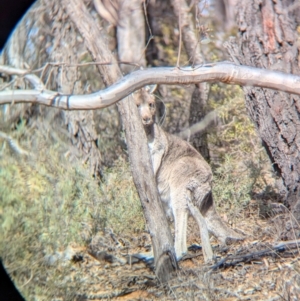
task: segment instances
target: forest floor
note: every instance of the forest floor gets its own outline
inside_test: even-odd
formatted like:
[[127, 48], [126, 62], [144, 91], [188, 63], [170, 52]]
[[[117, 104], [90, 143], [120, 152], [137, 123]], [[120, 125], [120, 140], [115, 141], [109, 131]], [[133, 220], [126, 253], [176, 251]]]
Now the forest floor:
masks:
[[[200, 247], [190, 250], [187, 257], [179, 263], [179, 269], [173, 279], [165, 285], [159, 283], [152, 268], [134, 255], [151, 251], [150, 235], [145, 229], [142, 209], [131, 176], [128, 161], [120, 156], [111, 167], [106, 168], [101, 183], [92, 180], [87, 168], [77, 161], [71, 162], [69, 141], [62, 131], [50, 131], [48, 123], [33, 123], [31, 127], [22, 120], [13, 131], [10, 125], [3, 126], [7, 134], [20, 143], [21, 147], [31, 154], [26, 158], [18, 156], [4, 142], [0, 154], [1, 163], [0, 174], [0, 237], [0, 252], [4, 265], [20, 291], [28, 301], [143, 300], [300, 300], [300, 273], [299, 250], [296, 242], [275, 252], [272, 248], [280, 243], [298, 239], [295, 229], [299, 226], [281, 203], [272, 189], [274, 185], [268, 157], [261, 150], [261, 145], [253, 126], [246, 117], [243, 99], [239, 98], [239, 106], [244, 109], [237, 110], [236, 98], [232, 105], [239, 120], [229, 121], [215, 135], [211, 134], [211, 145], [214, 178], [213, 192], [217, 210], [226, 223], [245, 234], [246, 240], [227, 246], [220, 246], [215, 239], [211, 239], [216, 261], [205, 265]], [[201, 245], [198, 226], [190, 219], [188, 230], [188, 245]], [[108, 134], [107, 143], [101, 143], [112, 150], [118, 147]], [[228, 256], [228, 260], [217, 269], [210, 268]], [[264, 257], [256, 252], [266, 251]], [[51, 120], [51, 124], [60, 124]], [[100, 150], [105, 154], [110, 151]], [[183, 100], [178, 106], [184, 105]]]
[[[212, 264], [204, 264], [201, 250], [189, 251], [188, 258], [179, 262], [179, 269], [176, 276], [166, 285], [162, 285], [158, 282], [152, 269], [143, 262], [137, 260], [135, 256], [128, 256], [133, 254], [147, 252], [150, 246], [150, 239], [147, 233], [140, 234], [135, 237], [127, 237], [117, 236], [112, 233], [107, 233], [99, 238], [95, 238], [89, 248], [74, 248], [72, 271], [73, 277], [80, 277], [84, 279], [75, 299], [80, 300], [171, 300], [283, 300], [300, 300], [300, 270], [299, 249], [281, 248], [280, 252], [272, 252], [272, 246], [276, 245], [279, 222], [276, 219], [284, 217], [279, 215], [270, 219], [261, 219], [258, 214], [257, 207], [253, 210], [246, 213], [245, 219], [238, 221], [234, 227], [246, 234], [247, 238], [242, 242], [223, 248], [219, 246], [216, 240], [212, 239], [216, 263], [229, 256], [236, 256], [235, 260], [227, 260], [225, 265], [215, 270], [211, 270]], [[194, 235], [190, 235], [188, 243], [192, 244], [197, 241], [196, 231]], [[254, 255], [263, 250], [269, 252], [264, 256]], [[248, 259], [239, 262], [239, 258], [245, 258], [245, 254], [251, 254]]]

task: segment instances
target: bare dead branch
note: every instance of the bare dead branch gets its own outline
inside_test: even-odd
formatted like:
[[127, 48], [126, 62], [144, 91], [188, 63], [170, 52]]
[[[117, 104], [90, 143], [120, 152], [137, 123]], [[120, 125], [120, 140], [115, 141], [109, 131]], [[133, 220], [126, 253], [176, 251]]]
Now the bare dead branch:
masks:
[[115, 26], [119, 25], [118, 24], [118, 14], [119, 6], [117, 1], [108, 1], [94, 0], [93, 2], [98, 14], [110, 23]]
[[[203, 58], [201, 54], [199, 42], [195, 33], [195, 30], [191, 15], [192, 14], [188, 14], [189, 8], [185, 0], [172, 0], [172, 4], [175, 14], [178, 19], [179, 27], [180, 38], [179, 45], [179, 52], [178, 56], [180, 56], [181, 39], [183, 43], [188, 56], [188, 61], [193, 65], [198, 65], [203, 63]], [[178, 58], [177, 65], [180, 63]]]
[[40, 90], [44, 89], [45, 88], [44, 85], [38, 76], [32, 74], [31, 75], [29, 70], [20, 69], [16, 68], [10, 66], [0, 65], [0, 73], [3, 73], [9, 75], [14, 75], [23, 76], [32, 84], [35, 89]]
[[19, 155], [29, 156], [28, 155], [30, 154], [27, 151], [22, 149], [19, 145], [17, 141], [10, 136], [5, 133], [1, 131], [0, 132], [0, 138], [1, 138], [7, 141], [12, 150]]
[[20, 69], [9, 66], [4, 65], [0, 65], [0, 73], [3, 73], [9, 75], [24, 75], [30, 73], [30, 71], [28, 70]]
[[179, 29], [179, 45], [177, 60], [176, 67], [180, 68], [179, 67], [179, 65], [181, 53], [182, 37], [182, 26], [181, 21], [181, 17], [180, 13], [178, 17]]
[[[105, 66], [112, 65], [119, 65], [119, 64], [135, 66], [136, 67], [141, 68], [142, 66], [138, 64], [133, 62], [116, 60], [117, 61], [101, 62], [96, 62], [98, 61], [93, 62], [89, 62], [72, 64], [64, 62], [49, 62], [44, 66], [40, 68], [33, 70], [32, 69], [32, 73], [38, 72], [42, 71], [49, 66], [53, 66], [58, 67], [58, 66], [69, 67], [80, 67], [89, 66], [96, 65], [94, 66], [103, 65], [107, 65]], [[9, 67], [10, 68], [14, 69], [15, 68]], [[1, 73], [1, 69], [0, 71]]]
[[148, 40], [141, 54], [141, 56], [138, 61], [139, 63], [143, 57], [143, 62], [145, 62], [145, 54], [148, 47], [151, 41], [154, 39], [150, 25], [147, 14], [147, 6], [146, 1], [142, 1], [143, 3], [144, 18], [146, 22], [147, 27], [149, 32], [149, 35]]
[[63, 95], [56, 92], [45, 89], [25, 90], [6, 90], [0, 92], [0, 104], [19, 103], [34, 103], [69, 110], [83, 110], [100, 109], [111, 105], [146, 85], [153, 84], [167, 84], [171, 85], [178, 84], [193, 84], [203, 82], [222, 82], [228, 84], [235, 84], [245, 86], [253, 86], [267, 88], [290, 93], [300, 95], [300, 76], [292, 74], [246, 66], [233, 65], [233, 63], [221, 62], [219, 63], [207, 64], [202, 66], [178, 68], [172, 67], [160, 67], [143, 70], [134, 71], [106, 89], [87, 95]]
[[293, 255], [295, 254], [299, 254], [299, 247], [300, 241], [298, 240], [295, 240], [291, 241], [281, 242], [269, 248], [262, 250], [241, 255], [231, 255], [226, 257], [222, 259], [212, 266], [211, 267], [212, 271], [221, 268], [226, 268], [232, 266], [234, 266], [242, 262], [249, 262], [268, 256], [279, 257], [283, 257], [285, 252], [288, 252], [288, 255], [291, 255], [290, 252], [295, 249], [298, 249], [295, 251], [293, 251]]
[[205, 115], [205, 117], [199, 122], [180, 132], [178, 136], [184, 139], [186, 139], [197, 133], [200, 133], [205, 131], [216, 119], [220, 110], [213, 110]]
[[36, 90], [40, 90], [45, 89], [45, 87], [43, 83], [42, 82], [39, 77], [33, 74], [27, 74], [23, 77], [26, 79], [31, 83]]

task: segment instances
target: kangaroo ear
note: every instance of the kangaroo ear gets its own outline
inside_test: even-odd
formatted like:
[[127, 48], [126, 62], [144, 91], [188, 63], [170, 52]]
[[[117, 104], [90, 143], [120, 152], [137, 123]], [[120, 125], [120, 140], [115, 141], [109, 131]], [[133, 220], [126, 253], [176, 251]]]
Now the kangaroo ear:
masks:
[[155, 91], [157, 87], [157, 85], [155, 84], [153, 85], [149, 85], [145, 87], [145, 90], [151, 94], [153, 94]]

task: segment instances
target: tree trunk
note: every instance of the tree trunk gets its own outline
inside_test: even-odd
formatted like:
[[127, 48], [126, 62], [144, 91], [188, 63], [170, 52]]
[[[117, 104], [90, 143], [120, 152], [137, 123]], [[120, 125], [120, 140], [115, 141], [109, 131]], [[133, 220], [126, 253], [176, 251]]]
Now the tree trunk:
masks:
[[118, 51], [119, 60], [125, 62], [129, 62], [137, 65], [120, 64], [121, 69], [125, 75], [139, 68], [138, 66], [142, 67], [146, 67], [145, 51], [146, 33], [145, 25], [144, 14], [142, 7], [142, 0], [132, 0], [130, 1], [124, 1], [120, 7], [119, 16], [119, 23], [117, 29]]
[[[200, 49], [200, 44], [195, 33], [195, 29], [194, 24], [191, 13], [188, 13], [189, 9], [185, 0], [172, 0], [172, 5], [176, 16], [178, 20], [179, 26], [182, 33], [182, 40], [189, 60], [189, 64], [196, 65], [203, 64], [204, 62]], [[206, 83], [196, 84], [192, 96], [190, 108], [190, 112], [189, 125], [191, 126], [201, 121], [205, 117], [208, 112], [207, 108], [208, 86]], [[190, 137], [190, 142], [201, 154], [208, 162], [210, 158], [207, 139], [207, 132], [205, 131], [200, 133], [196, 133]]]
[[[66, 94], [81, 94], [84, 90], [84, 84], [80, 78], [81, 74], [77, 67], [71, 67], [80, 63], [78, 55], [78, 47], [79, 49], [77, 38], [78, 33], [67, 18], [67, 16], [61, 9], [59, 13], [55, 14], [52, 21], [55, 25], [56, 33], [56, 43], [54, 43], [50, 56], [50, 61], [64, 63], [71, 66], [65, 67], [61, 66], [55, 73], [56, 89], [59, 92]], [[64, 120], [69, 132], [72, 144], [76, 146], [82, 158], [83, 163], [88, 163], [91, 174], [96, 177], [101, 175], [101, 155], [97, 145], [98, 138], [93, 117], [95, 113], [92, 111], [62, 111]]]
[[[145, 133], [135, 103], [128, 97], [119, 102], [118, 106], [123, 124], [125, 129], [126, 138], [133, 177], [143, 208], [145, 217], [150, 233], [152, 241], [155, 260], [156, 273], [159, 279], [163, 282], [169, 281], [171, 273], [175, 271], [177, 267], [172, 237], [167, 220], [164, 213], [162, 205], [159, 198], [153, 173]], [[97, 65], [106, 85], [110, 85], [119, 79], [122, 75], [114, 57], [109, 50], [101, 32], [84, 5], [83, 1], [75, 0], [63, 0], [62, 2], [71, 19], [77, 27], [85, 41], [87, 47], [95, 61], [110, 62], [114, 64], [108, 65]]]
[[[196, 38], [194, 25], [191, 16], [188, 12], [188, 7], [185, 0], [172, 0], [174, 11], [179, 21], [179, 26], [181, 27], [183, 43], [191, 64], [203, 64], [203, 59], [200, 50], [200, 45]], [[213, 198], [212, 197], [205, 216], [206, 221], [209, 231], [215, 235], [220, 240], [230, 242], [242, 239], [242, 237], [229, 228], [222, 220], [215, 209]], [[207, 107], [208, 87], [208, 83], [201, 83], [196, 85], [192, 95], [192, 98], [190, 108], [190, 116], [189, 120], [190, 126], [201, 121], [208, 113]], [[210, 158], [207, 137], [207, 132], [204, 130], [191, 136], [191, 144], [196, 148], [208, 162]]]
[[[300, 59], [299, 54], [300, 46], [297, 33], [297, 18], [299, 18], [300, 9], [296, 2], [285, 0], [274, 1], [270, 0], [253, 0], [249, 1], [239, 1], [237, 9], [237, 22], [239, 29], [239, 47], [233, 43], [226, 45], [234, 61], [242, 64], [287, 72], [296, 74], [300, 74]], [[244, 87], [247, 110], [257, 129], [275, 170], [282, 183], [280, 192], [297, 220], [300, 221], [300, 97], [266, 89]]]

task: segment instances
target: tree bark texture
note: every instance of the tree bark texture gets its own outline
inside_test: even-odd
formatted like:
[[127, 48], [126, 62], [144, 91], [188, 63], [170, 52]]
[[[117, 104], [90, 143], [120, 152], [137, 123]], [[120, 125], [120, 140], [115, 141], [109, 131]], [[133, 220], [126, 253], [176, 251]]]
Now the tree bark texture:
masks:
[[[66, 94], [78, 93], [82, 94], [84, 90], [84, 82], [81, 77], [80, 71], [75, 67], [64, 66], [63, 64], [76, 64], [80, 63], [80, 57], [85, 50], [80, 40], [78, 40], [78, 33], [70, 23], [67, 16], [61, 8], [59, 2], [55, 1], [47, 1], [41, 0], [36, 2], [23, 18], [14, 32], [4, 49], [3, 54], [4, 63], [12, 66], [34, 70], [42, 67], [49, 62], [54, 62], [58, 65], [62, 63], [61, 67], [45, 69], [43, 73], [47, 88], [53, 89]], [[88, 164], [92, 175], [97, 176], [101, 174], [101, 155], [97, 145], [98, 140], [93, 117], [94, 111], [80, 111], [76, 112], [62, 111], [63, 118], [69, 132], [72, 143], [78, 149], [78, 154], [84, 163]], [[23, 105], [22, 110], [29, 109]]]
[[[143, 208], [145, 217], [150, 233], [152, 241], [155, 260], [156, 273], [159, 279], [163, 282], [169, 281], [171, 273], [175, 271], [177, 267], [173, 244], [173, 239], [159, 198], [153, 173], [148, 149], [146, 137], [135, 103], [128, 97], [119, 102], [118, 107], [124, 127], [133, 177]], [[63, 0], [62, 3], [74, 23], [80, 32], [86, 43], [87, 47], [95, 61], [114, 63], [111, 65], [98, 65], [106, 85], [110, 85], [119, 79], [122, 75], [116, 61], [103, 38], [101, 31], [93, 20], [82, 1], [74, 0]]]
[[[199, 65], [205, 63], [201, 54], [200, 44], [195, 33], [194, 23], [192, 19], [192, 14], [188, 12], [189, 9], [185, 0], [172, 0], [173, 9], [176, 16], [178, 20], [179, 26], [182, 33], [182, 41], [189, 59], [189, 65]], [[190, 106], [190, 110], [189, 125], [192, 126], [196, 123], [200, 122], [205, 116], [208, 112], [207, 108], [208, 86], [205, 82], [200, 84], [196, 84], [193, 92]], [[204, 132], [194, 134], [190, 138], [191, 143], [201, 154], [208, 162], [210, 158], [209, 155], [209, 151], [207, 137], [207, 131], [202, 131]]]
[[[145, 26], [144, 13], [141, 0], [132, 0], [130, 1], [122, 1], [119, 12], [119, 23], [117, 27], [118, 52], [119, 60], [125, 62], [134, 63], [141, 67], [145, 68], [146, 66], [145, 52], [146, 48], [145, 45], [146, 39], [145, 34], [146, 36]], [[133, 65], [125, 64], [120, 64], [120, 67], [124, 74], [127, 74], [137, 69], [139, 67]]]
[[[250, 1], [239, 1], [237, 8], [237, 21], [239, 32], [239, 45], [228, 43], [227, 47], [234, 61], [241, 64], [282, 71], [295, 74], [300, 74], [300, 56], [299, 31], [297, 35], [297, 18], [299, 19], [300, 10], [295, 1], [283, 0], [274, 1], [270, 0], [252, 0]], [[278, 176], [282, 179], [281, 192], [295, 217], [300, 222], [300, 96], [259, 88], [252, 88], [244, 87], [247, 110], [257, 129], [275, 170]]]

